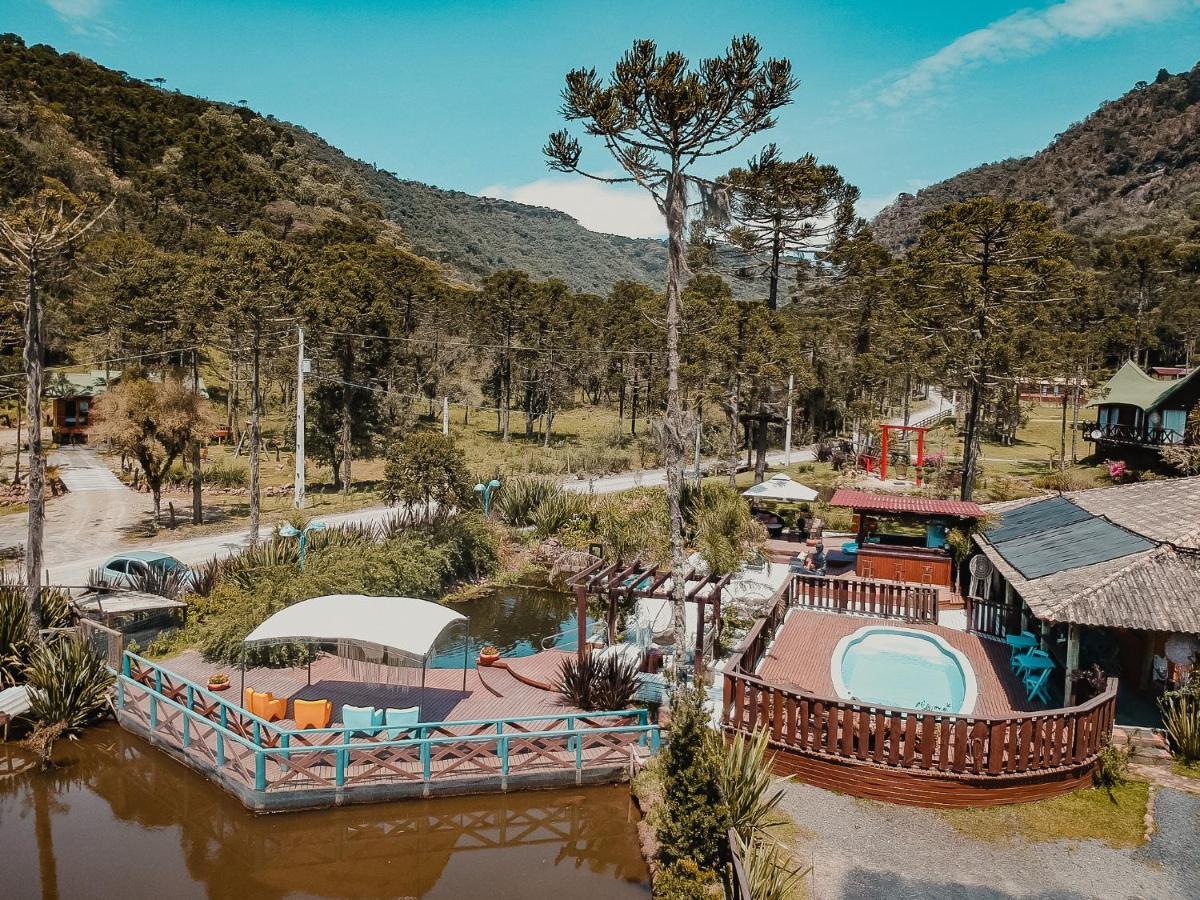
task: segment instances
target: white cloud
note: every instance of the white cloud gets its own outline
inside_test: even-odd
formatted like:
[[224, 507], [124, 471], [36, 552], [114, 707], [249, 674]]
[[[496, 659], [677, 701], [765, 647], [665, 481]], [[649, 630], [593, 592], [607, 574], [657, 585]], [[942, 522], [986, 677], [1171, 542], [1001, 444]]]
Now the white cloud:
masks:
[[638, 238], [661, 238], [666, 233], [664, 220], [648, 193], [642, 189], [604, 184], [581, 177], [564, 176], [544, 178], [516, 186], [497, 184], [483, 188], [479, 193], [484, 196], [515, 201], [528, 205], [549, 207], [567, 213], [589, 230]]
[[1063, 40], [1084, 40], [1101, 38], [1123, 28], [1161, 22], [1186, 9], [1196, 9], [1197, 0], [1065, 0], [1039, 10], [1025, 9], [993, 22], [985, 27], [961, 36], [931, 55], [920, 60], [897, 78], [890, 79], [876, 94], [876, 102], [888, 107], [900, 107], [918, 95], [926, 94], [957, 73], [985, 65], [1035, 55]]
[[57, 17], [75, 33], [110, 38], [114, 36], [113, 31], [101, 17], [109, 0], [45, 0], [46, 4], [53, 10]]

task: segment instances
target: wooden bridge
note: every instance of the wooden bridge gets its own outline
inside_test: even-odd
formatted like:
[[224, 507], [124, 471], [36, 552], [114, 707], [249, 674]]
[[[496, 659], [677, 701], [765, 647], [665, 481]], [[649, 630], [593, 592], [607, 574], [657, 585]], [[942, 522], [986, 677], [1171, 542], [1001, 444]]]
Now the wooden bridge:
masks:
[[449, 794], [478, 793], [620, 781], [648, 754], [658, 750], [659, 732], [645, 710], [587, 713], [566, 710], [560, 714], [423, 723], [363, 730], [345, 726], [299, 730], [262, 719], [216, 693], [140, 656], [125, 652], [117, 679], [118, 722], [212, 779], [254, 811], [276, 811]]

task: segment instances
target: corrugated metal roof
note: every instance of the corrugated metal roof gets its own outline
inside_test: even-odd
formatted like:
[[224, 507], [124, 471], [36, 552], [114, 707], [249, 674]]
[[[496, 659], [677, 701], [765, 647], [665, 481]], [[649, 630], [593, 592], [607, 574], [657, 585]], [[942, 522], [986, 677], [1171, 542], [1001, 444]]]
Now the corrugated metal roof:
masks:
[[965, 501], [945, 500], [899, 494], [883, 494], [845, 489], [837, 489], [828, 503], [832, 506], [845, 507], [873, 512], [902, 513], [929, 516], [944, 516], [960, 518], [978, 518], [983, 516], [983, 510], [977, 504]]
[[1010, 512], [1005, 512], [994, 527], [987, 529], [986, 534], [989, 541], [996, 544], [1055, 528], [1065, 526], [1091, 518], [1091, 514], [1063, 497], [1053, 497], [1022, 506]]

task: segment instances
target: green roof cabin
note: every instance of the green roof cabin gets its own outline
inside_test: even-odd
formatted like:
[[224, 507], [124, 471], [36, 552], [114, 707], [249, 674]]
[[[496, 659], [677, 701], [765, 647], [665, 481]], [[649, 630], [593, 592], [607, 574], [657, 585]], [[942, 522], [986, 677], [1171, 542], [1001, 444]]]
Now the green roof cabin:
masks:
[[1173, 378], [1174, 370], [1166, 377], [1158, 377], [1148, 374], [1132, 361], [1127, 361], [1101, 389], [1096, 397], [1086, 405], [1098, 410], [1097, 421], [1083, 425], [1085, 439], [1094, 442], [1099, 450], [1107, 446], [1157, 449], [1163, 446], [1190, 444], [1195, 439], [1188, 426], [1189, 417], [1200, 396], [1200, 367]]

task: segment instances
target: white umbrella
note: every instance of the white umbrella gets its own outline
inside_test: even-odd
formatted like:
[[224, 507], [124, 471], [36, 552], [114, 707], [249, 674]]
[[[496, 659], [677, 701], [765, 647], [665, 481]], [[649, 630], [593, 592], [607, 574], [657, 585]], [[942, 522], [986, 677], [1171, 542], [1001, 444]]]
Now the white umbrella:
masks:
[[770, 479], [759, 484], [754, 485], [743, 492], [743, 496], [753, 499], [788, 502], [810, 502], [816, 500], [818, 495], [816, 491], [800, 483], [793, 480], [786, 474], [777, 474]]

